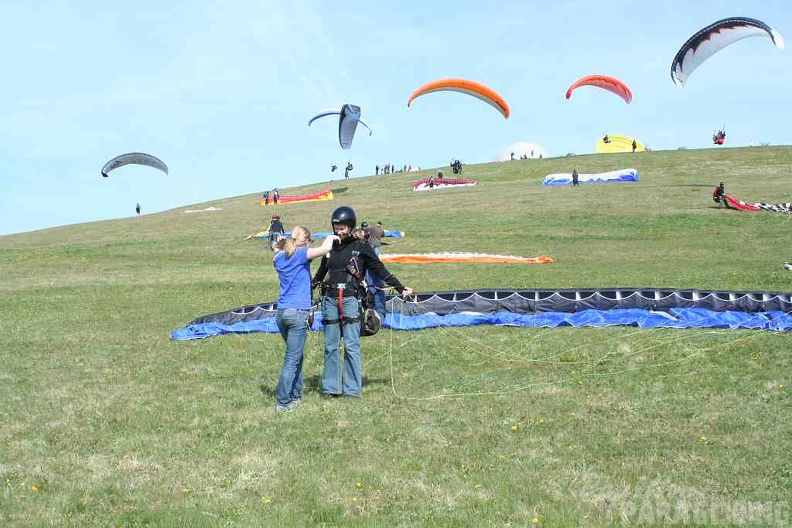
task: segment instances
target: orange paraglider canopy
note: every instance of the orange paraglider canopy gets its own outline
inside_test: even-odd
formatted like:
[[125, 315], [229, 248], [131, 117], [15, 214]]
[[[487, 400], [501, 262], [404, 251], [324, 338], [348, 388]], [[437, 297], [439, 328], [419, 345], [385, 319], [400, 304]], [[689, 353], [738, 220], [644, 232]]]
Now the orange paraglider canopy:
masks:
[[493, 90], [483, 84], [473, 81], [461, 79], [449, 78], [430, 82], [420, 87], [411, 94], [406, 105], [409, 107], [413, 100], [422, 95], [438, 91], [454, 91], [464, 93], [475, 97], [491, 105], [502, 114], [504, 118], [508, 119], [510, 112], [509, 106], [503, 98]]
[[632, 99], [632, 94], [629, 88], [621, 81], [613, 77], [595, 74], [596, 75], [588, 75], [581, 78], [576, 81], [570, 86], [566, 92], [566, 99], [570, 99], [573, 91], [580, 86], [594, 86], [608, 91], [622, 98], [628, 105]]

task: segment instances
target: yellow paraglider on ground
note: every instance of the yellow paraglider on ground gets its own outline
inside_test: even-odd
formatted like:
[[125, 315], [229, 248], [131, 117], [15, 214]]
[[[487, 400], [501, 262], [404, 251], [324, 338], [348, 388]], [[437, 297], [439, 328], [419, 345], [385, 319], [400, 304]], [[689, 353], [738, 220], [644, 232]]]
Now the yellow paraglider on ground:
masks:
[[641, 152], [645, 151], [644, 145], [639, 141], [629, 136], [621, 134], [606, 134], [598, 139], [595, 148], [595, 153], [628, 153], [633, 152], [633, 142], [635, 142], [635, 152]]

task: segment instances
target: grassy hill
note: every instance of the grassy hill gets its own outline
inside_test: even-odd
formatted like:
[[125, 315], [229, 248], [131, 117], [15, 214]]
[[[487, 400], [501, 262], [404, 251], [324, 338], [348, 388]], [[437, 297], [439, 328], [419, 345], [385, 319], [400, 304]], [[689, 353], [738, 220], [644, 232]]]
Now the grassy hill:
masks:
[[[792, 291], [792, 274], [780, 265], [792, 259], [792, 217], [769, 212], [747, 213], [718, 209], [709, 196], [720, 180], [729, 194], [747, 201], [792, 202], [792, 147], [763, 147], [581, 156], [465, 166], [463, 177], [479, 180], [479, 186], [414, 193], [410, 183], [437, 170], [327, 182], [289, 189], [282, 183], [282, 195], [334, 188], [335, 201], [260, 207], [257, 193], [143, 216], [0, 237], [0, 485], [0, 526], [416, 526], [608, 526], [616, 524], [662, 524], [665, 517], [705, 525], [742, 518], [757, 521], [788, 519], [792, 484], [791, 335], [766, 332], [610, 329], [446, 328], [416, 332], [384, 331], [364, 342], [366, 384], [361, 401], [322, 401], [317, 394], [323, 354], [320, 334], [311, 335], [306, 350], [306, 403], [290, 415], [275, 415], [273, 393], [284, 350], [279, 336], [259, 334], [173, 342], [168, 333], [198, 316], [277, 298], [277, 280], [264, 241], [242, 239], [266, 227], [271, 212], [279, 211], [288, 229], [299, 224], [326, 231], [331, 210], [341, 204], [354, 205], [360, 219], [407, 232], [385, 250], [394, 252], [465, 251], [554, 257], [550, 265], [392, 265], [388, 268], [417, 291], [474, 288], [652, 287]], [[554, 172], [601, 172], [628, 167], [639, 169], [640, 183], [543, 188], [542, 177]], [[185, 214], [211, 205], [223, 210]]]

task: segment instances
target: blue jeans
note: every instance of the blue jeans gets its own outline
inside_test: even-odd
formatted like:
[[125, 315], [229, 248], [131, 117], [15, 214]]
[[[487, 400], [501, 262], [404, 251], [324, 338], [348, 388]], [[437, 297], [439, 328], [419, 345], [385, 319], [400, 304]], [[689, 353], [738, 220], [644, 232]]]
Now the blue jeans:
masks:
[[[360, 343], [360, 334], [361, 322], [343, 322], [342, 328], [338, 316], [338, 299], [331, 297], [322, 297], [322, 312], [323, 322], [336, 320], [337, 322], [324, 325], [325, 353], [324, 369], [322, 375], [322, 392], [328, 394], [342, 394], [360, 397], [362, 384], [362, 353]], [[354, 297], [344, 297], [342, 308], [345, 318], [359, 318], [360, 314], [359, 300]], [[341, 331], [343, 329], [344, 353], [341, 352]]]
[[279, 405], [288, 405], [291, 401], [302, 399], [303, 379], [302, 367], [304, 347], [307, 339], [309, 310], [287, 309], [278, 309], [276, 319], [281, 335], [286, 344], [283, 366], [277, 385], [275, 393], [276, 400]]
[[[386, 294], [384, 288], [384, 282], [372, 272], [368, 271], [367, 274], [367, 283], [374, 296], [374, 309], [380, 315], [382, 320], [384, 320], [386, 308]], [[379, 256], [382, 249], [378, 246], [373, 248], [376, 255]]]

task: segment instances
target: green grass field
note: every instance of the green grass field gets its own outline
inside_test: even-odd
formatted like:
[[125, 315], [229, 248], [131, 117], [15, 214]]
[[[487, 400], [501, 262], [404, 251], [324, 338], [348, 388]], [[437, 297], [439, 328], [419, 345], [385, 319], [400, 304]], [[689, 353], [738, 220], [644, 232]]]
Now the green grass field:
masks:
[[[478, 288], [652, 287], [792, 291], [792, 274], [781, 266], [792, 259], [792, 217], [771, 212], [743, 213], [716, 208], [710, 192], [722, 180], [729, 194], [747, 201], [792, 202], [792, 146], [596, 155], [466, 166], [463, 177], [479, 180], [479, 186], [414, 193], [410, 183], [435, 171], [336, 181], [282, 190], [285, 195], [335, 188], [335, 201], [259, 207], [257, 193], [149, 215], [0, 237], [0, 526], [248, 527], [271, 526], [513, 526], [590, 527], [630, 525], [789, 525], [792, 514], [792, 335], [758, 331], [602, 329], [445, 328], [412, 332], [384, 331], [364, 340], [365, 386], [362, 400], [321, 400], [317, 389], [323, 355], [321, 334], [310, 334], [306, 352], [306, 400], [293, 414], [275, 414], [273, 394], [284, 351], [279, 335], [234, 335], [187, 342], [171, 341], [169, 332], [202, 315], [277, 298], [277, 280], [265, 242], [242, 238], [265, 228], [272, 211], [280, 212], [288, 229], [299, 224], [326, 231], [331, 210], [344, 203], [356, 207], [358, 218], [407, 232], [384, 250], [394, 252], [466, 251], [554, 257], [548, 265], [390, 265], [401, 281], [419, 291]], [[583, 174], [632, 167], [640, 170], [640, 183], [543, 188], [542, 177], [574, 168]], [[221, 211], [184, 214], [211, 205]]]

